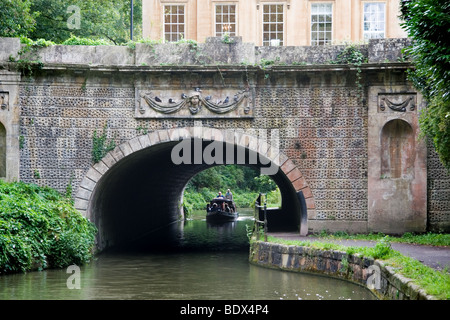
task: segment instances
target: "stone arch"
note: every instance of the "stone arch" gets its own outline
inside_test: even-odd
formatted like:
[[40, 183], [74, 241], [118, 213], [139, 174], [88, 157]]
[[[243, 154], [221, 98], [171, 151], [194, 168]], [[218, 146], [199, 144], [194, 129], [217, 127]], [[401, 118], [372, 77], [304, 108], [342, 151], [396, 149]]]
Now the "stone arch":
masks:
[[[157, 130], [134, 138], [121, 144], [111, 151], [99, 162], [90, 167], [79, 186], [75, 198], [75, 207], [88, 219], [99, 224], [106, 224], [102, 216], [97, 216], [97, 211], [101, 212], [100, 208], [103, 204], [98, 199], [102, 197], [102, 185], [109, 185], [118, 188], [121, 182], [112, 178], [115, 175], [110, 172], [117, 171], [122, 164], [127, 163], [131, 166], [136, 159], [135, 155], [152, 151], [154, 159], [156, 154], [167, 154], [168, 150], [184, 139], [201, 139], [201, 141], [216, 141], [231, 144], [257, 154], [277, 166], [276, 183], [283, 186], [285, 191], [281, 191], [289, 194], [291, 201], [287, 203], [292, 206], [292, 210], [298, 210], [300, 230], [301, 235], [307, 235], [307, 211], [315, 208], [313, 195], [304, 177], [293, 161], [277, 149], [273, 147], [265, 140], [248, 133], [210, 128], [188, 127], [190, 128], [181, 128]], [[185, 181], [183, 187], [172, 191], [181, 194], [187, 181], [197, 173], [207, 168], [186, 166], [185, 172], [179, 176], [173, 175], [169, 178], [175, 182], [178, 180]], [[163, 173], [156, 173], [156, 179], [164, 179]], [[97, 244], [100, 249], [113, 244]], [[163, 194], [169, 190], [157, 190]], [[161, 224], [168, 223], [170, 221], [161, 221]], [[120, 228], [124, 226], [116, 226], [113, 228]], [[128, 190], [124, 190], [125, 195]], [[298, 200], [293, 200], [294, 196]], [[101, 238], [98, 242], [102, 242]]]

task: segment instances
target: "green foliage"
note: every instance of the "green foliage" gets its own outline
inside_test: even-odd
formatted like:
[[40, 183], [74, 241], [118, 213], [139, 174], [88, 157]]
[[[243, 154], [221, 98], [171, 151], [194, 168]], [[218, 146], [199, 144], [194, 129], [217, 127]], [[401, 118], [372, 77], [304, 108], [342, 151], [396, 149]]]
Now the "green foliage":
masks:
[[257, 183], [259, 189], [261, 193], [267, 193], [271, 191], [276, 189], [276, 184], [269, 176], [265, 175], [261, 175], [254, 178], [254, 179]]
[[198, 48], [198, 42], [194, 40], [190, 39], [186, 39], [183, 37], [181, 37], [180, 40], [176, 41], [175, 44], [188, 44], [189, 47], [191, 51], [196, 51]]
[[152, 47], [157, 44], [159, 44], [163, 43], [163, 41], [162, 39], [156, 40], [146, 38], [142, 38], [140, 39], [131, 41], [131, 40], [126, 43], [125, 45], [126, 45], [131, 49], [135, 49], [137, 43], [141, 43], [149, 45]]
[[362, 98], [363, 87], [361, 83], [362, 76], [361, 75], [362, 71], [360, 67], [363, 63], [367, 63], [368, 60], [366, 56], [362, 53], [361, 49], [358, 45], [354, 44], [349, 44], [338, 54], [335, 61], [331, 61], [330, 63], [335, 64], [349, 64], [355, 66], [357, 71], [356, 76], [356, 84], [358, 88], [358, 98]]
[[106, 40], [102, 39], [81, 38], [74, 35], [70, 35], [72, 36], [61, 43], [64, 45], [86, 45], [90, 46], [105, 45], [112, 45], [111, 41]]
[[207, 203], [218, 194], [220, 190], [224, 195], [229, 188], [233, 194], [233, 198], [238, 208], [248, 208], [253, 207], [256, 199], [260, 192], [267, 193], [268, 199], [268, 206], [281, 206], [281, 196], [277, 186], [269, 176], [260, 176], [259, 170], [243, 166], [231, 165], [213, 167], [203, 171], [196, 175], [188, 184], [184, 193], [184, 209], [188, 212], [205, 209]]
[[97, 231], [94, 225], [81, 216], [66, 198], [53, 189], [20, 182], [14, 183], [7, 183], [0, 181], [0, 273], [21, 272], [29, 271], [35, 266], [42, 268], [53, 268], [64, 267], [74, 263], [81, 264], [88, 262], [91, 258], [95, 235]]
[[385, 236], [377, 242], [373, 249], [373, 251], [371, 255], [376, 259], [384, 259], [390, 256], [392, 252], [391, 242], [390, 244], [389, 236]]
[[402, 17], [405, 22], [401, 24], [408, 33], [409, 37], [413, 39], [413, 44], [404, 51], [414, 63], [415, 68], [409, 72], [409, 78], [417, 89], [421, 91], [428, 103], [427, 110], [420, 116], [420, 125], [423, 135], [430, 138], [445, 167], [450, 169], [450, 39], [448, 35], [450, 28], [450, 2], [435, 0], [410, 0], [402, 2]]
[[227, 32], [223, 34], [222, 39], [222, 43], [228, 44], [232, 44], [234, 41], [233, 39], [228, 32]]
[[18, 53], [21, 57], [17, 62], [14, 57], [10, 56], [10, 62], [15, 62], [16, 67], [23, 75], [30, 76], [36, 71], [41, 70], [44, 64], [40, 61], [40, 57], [37, 51], [41, 48], [44, 48], [55, 44], [54, 42], [43, 39], [39, 39], [35, 41], [26, 37], [20, 36], [21, 43], [25, 45]]
[[[100, 1], [88, 0], [32, 0], [33, 4], [31, 9], [41, 14], [36, 20], [36, 30], [29, 36], [33, 38], [44, 38], [51, 39], [57, 43], [61, 43], [72, 35], [82, 38], [101, 39], [107, 39], [116, 44], [124, 43], [130, 40], [130, 1], [126, 0], [104, 0]], [[67, 7], [74, 5], [80, 8], [80, 29], [68, 29], [67, 22], [72, 13], [67, 11]], [[136, 0], [134, 3], [134, 32], [135, 36], [141, 35], [142, 9], [142, 1]]]
[[[406, 243], [439, 246], [450, 246], [450, 234], [446, 233], [430, 233], [432, 232], [417, 234], [407, 232], [400, 236], [396, 237], [393, 236], [389, 237], [389, 242]], [[315, 235], [321, 237], [319, 238], [336, 240], [341, 239], [362, 240], [375, 241], [379, 241], [386, 237], [386, 235], [382, 233], [356, 234], [349, 234], [345, 232], [341, 231], [336, 232], [332, 233], [327, 233], [326, 231], [322, 230], [319, 234]]]
[[106, 123], [101, 134], [97, 136], [97, 130], [94, 130], [93, 136], [92, 159], [94, 163], [98, 163], [109, 151], [113, 150], [116, 146], [115, 141], [111, 139], [108, 143], [107, 141], [107, 125]]
[[35, 20], [39, 14], [36, 12], [30, 12], [31, 0], [0, 0], [0, 37], [14, 37], [25, 36], [34, 30]]
[[[99, 40], [117, 45], [130, 41], [130, 0], [104, 0], [100, 1], [86, 0], [0, 0], [0, 36], [7, 37], [13, 37], [26, 36], [33, 39], [50, 39], [56, 43], [60, 44], [73, 36], [79, 39], [86, 39]], [[135, 39], [140, 38], [142, 33], [142, 0], [134, 0], [133, 5], [133, 34]], [[68, 10], [69, 6], [75, 6], [80, 9], [79, 28], [69, 28], [68, 23], [73, 15], [73, 11]], [[82, 44], [78, 42], [69, 44]], [[70, 40], [76, 42], [78, 40]]]
[[450, 99], [444, 100], [442, 96], [434, 96], [429, 98], [429, 103], [426, 109], [420, 114], [419, 121], [422, 137], [429, 137], [441, 161], [446, 168], [450, 171]]
[[359, 46], [355, 44], [349, 44], [337, 55], [336, 60], [332, 61], [331, 62], [331, 63], [338, 64], [351, 64], [359, 66], [363, 63], [367, 63], [367, 58], [362, 52]]

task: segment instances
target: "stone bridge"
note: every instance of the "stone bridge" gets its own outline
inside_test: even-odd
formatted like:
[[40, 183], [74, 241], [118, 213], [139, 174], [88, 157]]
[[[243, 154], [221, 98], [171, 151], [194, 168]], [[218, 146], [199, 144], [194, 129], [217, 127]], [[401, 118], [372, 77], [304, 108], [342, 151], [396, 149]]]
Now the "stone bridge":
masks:
[[[100, 249], [131, 241], [180, 220], [183, 191], [188, 181], [199, 172], [213, 165], [236, 164], [252, 166], [271, 176], [279, 187], [282, 195], [282, 208], [269, 214], [269, 229], [305, 233], [313, 231], [382, 232], [391, 234], [432, 230], [448, 230], [450, 206], [450, 179], [432, 148], [419, 138], [418, 115], [426, 103], [406, 79], [406, 70], [412, 66], [401, 58], [401, 49], [409, 42], [405, 39], [374, 40], [360, 48], [369, 61], [360, 66], [332, 63], [346, 46], [300, 47], [257, 47], [234, 38], [232, 43], [223, 43], [217, 38], [210, 38], [204, 43], [138, 44], [134, 47], [120, 46], [51, 46], [19, 55], [21, 47], [18, 39], [2, 38], [0, 42], [0, 175], [7, 181], [18, 180], [52, 187], [62, 192], [70, 191], [79, 210], [99, 227], [98, 245]], [[115, 147], [98, 161], [91, 154], [112, 141]]]

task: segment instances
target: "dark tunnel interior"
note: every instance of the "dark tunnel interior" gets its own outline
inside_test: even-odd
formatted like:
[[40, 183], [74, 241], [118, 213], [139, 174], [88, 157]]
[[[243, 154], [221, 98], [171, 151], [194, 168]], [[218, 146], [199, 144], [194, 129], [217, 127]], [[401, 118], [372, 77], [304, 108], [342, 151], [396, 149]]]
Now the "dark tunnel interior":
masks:
[[[97, 241], [97, 246], [99, 250], [128, 244], [141, 241], [146, 235], [167, 227], [182, 218], [182, 210], [180, 206], [184, 189], [189, 180], [198, 173], [214, 165], [220, 165], [220, 163], [212, 163], [205, 161], [206, 157], [200, 162], [195, 162], [193, 151], [191, 160], [180, 164], [174, 164], [172, 150], [179, 141], [158, 144], [136, 152], [126, 157], [117, 163], [101, 178], [94, 191], [90, 206], [91, 213], [94, 221], [99, 230]], [[279, 187], [282, 197], [282, 209], [276, 212], [270, 212], [268, 220], [269, 229], [274, 230], [291, 231], [299, 229], [301, 207], [296, 193], [292, 185], [279, 167], [277, 173], [270, 176]], [[268, 166], [267, 159], [257, 157], [257, 162], [250, 160], [252, 151], [235, 146], [232, 153], [226, 151], [224, 145], [223, 152], [223, 157], [229, 161], [239, 164], [237, 156], [245, 154], [246, 164], [258, 168]], [[203, 150], [212, 142], [203, 140], [201, 144]]]

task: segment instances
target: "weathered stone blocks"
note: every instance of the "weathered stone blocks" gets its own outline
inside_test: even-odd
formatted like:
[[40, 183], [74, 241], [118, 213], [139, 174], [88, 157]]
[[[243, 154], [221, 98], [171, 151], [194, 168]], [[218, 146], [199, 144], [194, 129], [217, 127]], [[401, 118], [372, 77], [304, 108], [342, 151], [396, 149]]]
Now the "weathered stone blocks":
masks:
[[[432, 300], [436, 298], [429, 295], [422, 289], [416, 285], [409, 279], [395, 272], [394, 268], [384, 265], [382, 261], [365, 258], [355, 255], [350, 255], [344, 252], [329, 250], [322, 250], [304, 246], [291, 246], [259, 241], [251, 242], [249, 261], [260, 266], [298, 272], [306, 272], [325, 275], [344, 279], [367, 287], [380, 299], [407, 300]], [[368, 287], [368, 278], [373, 275], [373, 271], [369, 267], [375, 267], [380, 269], [380, 277], [379, 282], [374, 288]]]

